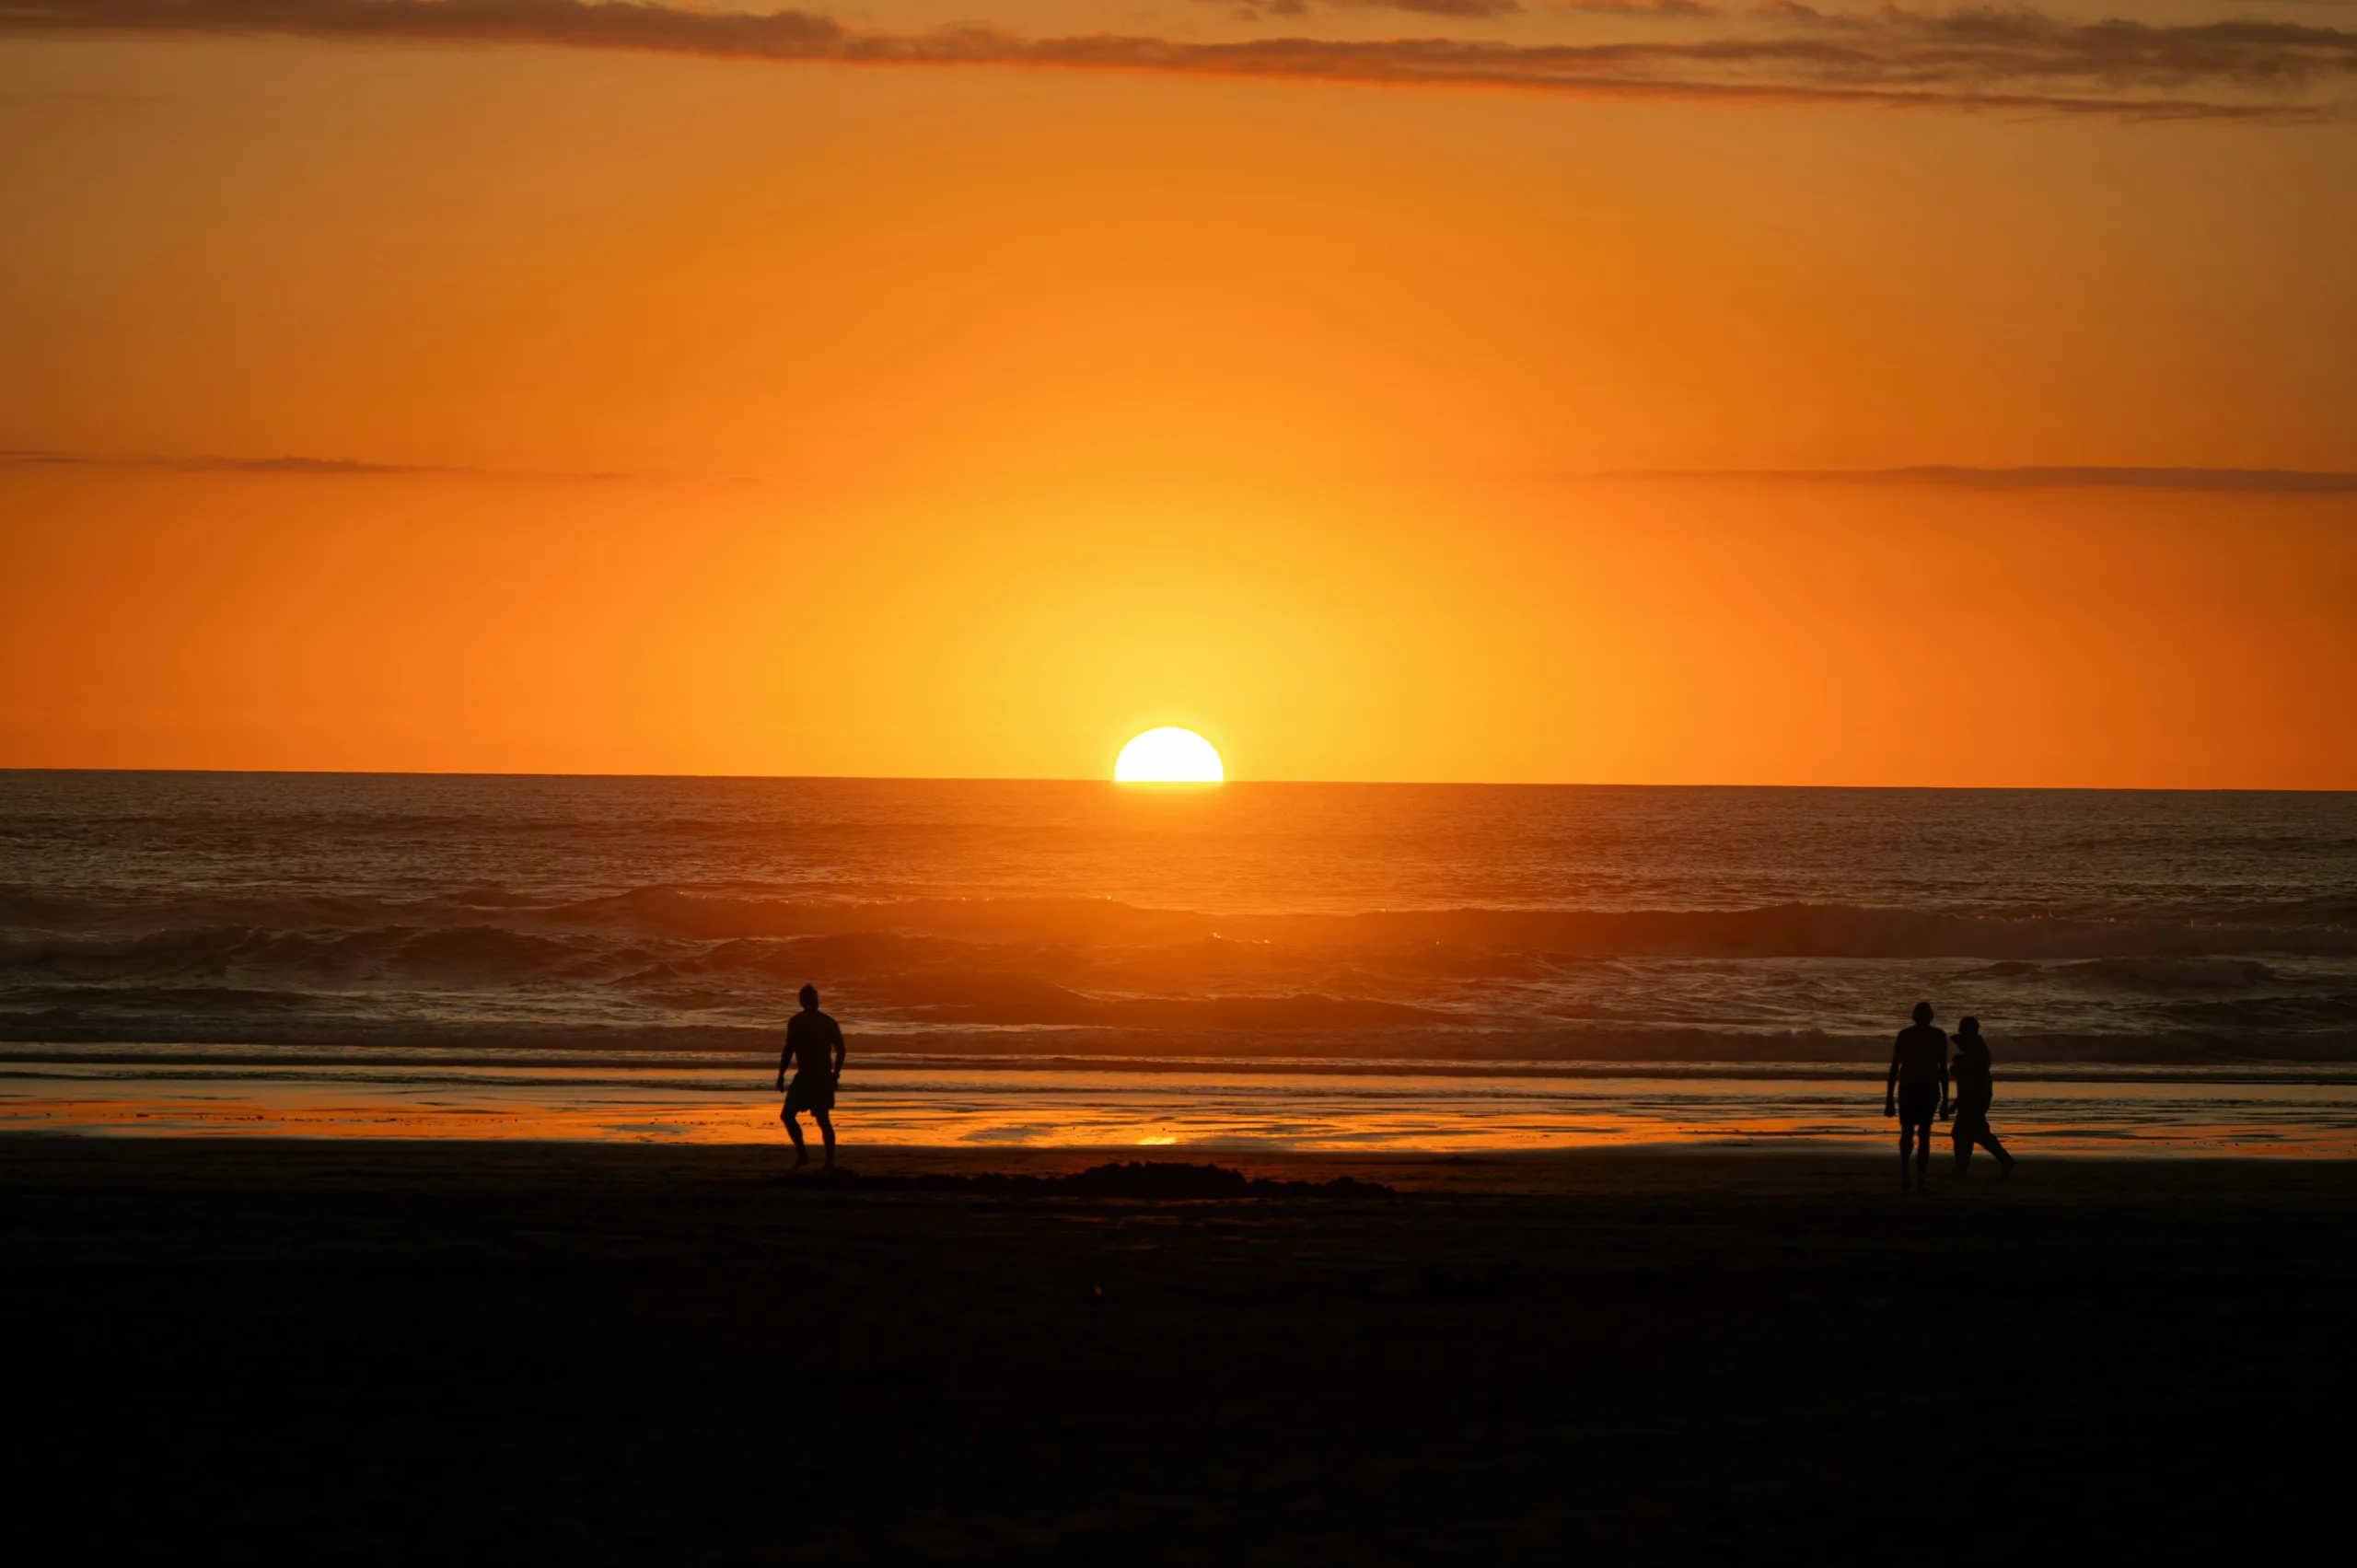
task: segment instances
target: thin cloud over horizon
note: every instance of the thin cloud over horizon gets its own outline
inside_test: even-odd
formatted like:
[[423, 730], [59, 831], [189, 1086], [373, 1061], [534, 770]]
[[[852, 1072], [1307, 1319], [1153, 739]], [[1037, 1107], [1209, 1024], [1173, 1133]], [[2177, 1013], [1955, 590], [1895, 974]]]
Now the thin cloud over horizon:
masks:
[[2129, 489], [2209, 493], [2307, 494], [2327, 495], [2357, 494], [2357, 472], [2250, 468], [2151, 467], [2063, 465], [1988, 468], [1949, 465], [1917, 465], [1885, 469], [1822, 470], [1656, 470], [1611, 471], [1590, 476], [1595, 478], [1681, 481], [1720, 481], [1856, 484], [1915, 484], [1991, 491], [2067, 489]]
[[[152, 471], [191, 474], [238, 474], [307, 477], [454, 477], [590, 481], [618, 481], [650, 477], [620, 471], [564, 471], [489, 468], [470, 465], [399, 463], [284, 454], [261, 458], [241, 458], [213, 454], [181, 456], [93, 453], [44, 449], [0, 449], [0, 467], [27, 468], [50, 467]], [[745, 482], [733, 476], [725, 482]]]
[[[2357, 472], [2238, 467], [2050, 465], [1992, 468], [1958, 465], [1915, 465], [1875, 469], [1693, 469], [1610, 470], [1567, 476], [1585, 480], [1713, 481], [1852, 484], [1917, 484], [1990, 491], [2109, 488], [2223, 494], [2357, 494]], [[241, 474], [302, 477], [381, 477], [432, 476], [608, 481], [658, 477], [619, 472], [528, 470], [455, 465], [407, 464], [284, 454], [268, 457], [125, 455], [27, 449], [0, 451], [0, 466], [134, 470], [195, 474]], [[719, 482], [761, 483], [759, 476], [730, 475]]]

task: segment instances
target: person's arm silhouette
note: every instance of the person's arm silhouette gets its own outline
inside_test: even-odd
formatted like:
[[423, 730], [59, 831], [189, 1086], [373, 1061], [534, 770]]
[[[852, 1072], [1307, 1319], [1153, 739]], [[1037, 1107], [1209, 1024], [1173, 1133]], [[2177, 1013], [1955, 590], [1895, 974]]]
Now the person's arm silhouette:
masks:
[[1896, 1117], [1898, 1110], [1896, 1100], [1896, 1093], [1901, 1069], [1901, 1060], [1904, 1045], [1903, 1034], [1895, 1044], [1887, 1078], [1885, 1112], [1886, 1117]]
[[1952, 1097], [1951, 1077], [1948, 1063], [1951, 1043], [1944, 1033], [1938, 1056], [1941, 1093], [1940, 1121], [1951, 1121], [1955, 1113], [1955, 1104]]

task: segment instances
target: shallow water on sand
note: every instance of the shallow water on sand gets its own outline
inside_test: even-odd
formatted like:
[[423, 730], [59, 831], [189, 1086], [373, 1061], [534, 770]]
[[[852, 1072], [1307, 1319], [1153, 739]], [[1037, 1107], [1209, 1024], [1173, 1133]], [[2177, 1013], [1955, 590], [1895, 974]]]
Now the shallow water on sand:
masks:
[[[1433, 1152], [1558, 1149], [1614, 1144], [1886, 1144], [1880, 1077], [1847, 1064], [1802, 1064], [1769, 1071], [1702, 1064], [1671, 1073], [1643, 1064], [1504, 1063], [1469, 1075], [1398, 1063], [1271, 1063], [1266, 1071], [1197, 1061], [1135, 1067], [979, 1066], [951, 1059], [870, 1058], [846, 1077], [836, 1120], [847, 1145], [1133, 1147], [1143, 1150]], [[417, 1059], [401, 1063], [247, 1052], [238, 1060], [66, 1060], [0, 1062], [0, 1131], [86, 1134], [237, 1133], [292, 1136], [784, 1143], [774, 1095], [763, 1068], [714, 1058], [566, 1064]], [[2004, 1079], [1991, 1121], [2017, 1153], [2357, 1156], [2357, 1072], [2145, 1068], [2014, 1074]]]

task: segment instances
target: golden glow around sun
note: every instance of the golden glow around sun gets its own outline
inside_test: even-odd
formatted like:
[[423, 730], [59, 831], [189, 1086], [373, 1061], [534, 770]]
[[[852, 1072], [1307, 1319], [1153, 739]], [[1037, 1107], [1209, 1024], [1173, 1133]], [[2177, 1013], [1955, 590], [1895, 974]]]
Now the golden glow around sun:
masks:
[[1124, 783], [1182, 784], [1215, 784], [1224, 782], [1224, 768], [1217, 751], [1199, 735], [1186, 729], [1167, 726], [1149, 730], [1131, 739], [1123, 748], [1115, 764], [1115, 781]]

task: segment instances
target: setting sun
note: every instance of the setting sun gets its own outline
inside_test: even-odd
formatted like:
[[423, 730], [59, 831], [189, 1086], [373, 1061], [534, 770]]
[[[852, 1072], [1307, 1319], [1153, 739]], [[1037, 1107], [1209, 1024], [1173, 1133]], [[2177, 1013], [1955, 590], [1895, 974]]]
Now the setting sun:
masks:
[[1217, 752], [1202, 737], [1183, 728], [1165, 726], [1142, 733], [1125, 744], [1115, 764], [1115, 782], [1158, 784], [1216, 784], [1224, 782], [1224, 767]]

